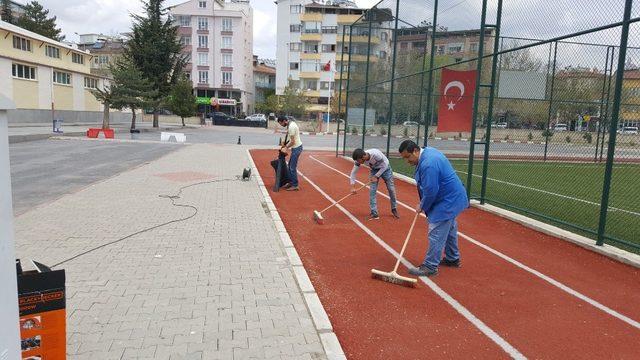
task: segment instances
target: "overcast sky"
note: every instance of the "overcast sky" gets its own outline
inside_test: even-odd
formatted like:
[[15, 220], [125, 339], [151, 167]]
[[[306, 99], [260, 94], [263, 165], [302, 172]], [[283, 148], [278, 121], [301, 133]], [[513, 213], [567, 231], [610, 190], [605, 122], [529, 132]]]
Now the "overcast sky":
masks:
[[[141, 2], [137, 0], [89, 0], [79, 1], [57, 0], [38, 0], [44, 7], [50, 10], [50, 14], [58, 17], [58, 24], [62, 29], [68, 40], [77, 41], [79, 37], [74, 33], [94, 33], [113, 34], [127, 31], [131, 28], [130, 13], [137, 13], [141, 11]], [[276, 6], [272, 0], [250, 0], [254, 11], [254, 53], [263, 58], [275, 58], [276, 42]], [[379, 0], [356, 0], [359, 6], [368, 8], [374, 5]], [[172, 5], [184, 2], [184, 0], [167, 0], [166, 5]], [[29, 0], [16, 0], [24, 5]]]

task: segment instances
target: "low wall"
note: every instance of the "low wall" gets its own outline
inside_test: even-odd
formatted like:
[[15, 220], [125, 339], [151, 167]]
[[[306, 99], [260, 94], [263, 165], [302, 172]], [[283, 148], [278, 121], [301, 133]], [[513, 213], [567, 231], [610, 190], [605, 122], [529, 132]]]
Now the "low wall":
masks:
[[[9, 125], [22, 125], [52, 123], [52, 117], [51, 110], [29, 109], [17, 109], [7, 111], [8, 121]], [[55, 110], [55, 119], [62, 119], [64, 124], [83, 123], [91, 123], [102, 124], [103, 112], [83, 111], [75, 111]], [[128, 123], [131, 119], [131, 113], [115, 111], [111, 111], [110, 116], [110, 124], [121, 123]]]

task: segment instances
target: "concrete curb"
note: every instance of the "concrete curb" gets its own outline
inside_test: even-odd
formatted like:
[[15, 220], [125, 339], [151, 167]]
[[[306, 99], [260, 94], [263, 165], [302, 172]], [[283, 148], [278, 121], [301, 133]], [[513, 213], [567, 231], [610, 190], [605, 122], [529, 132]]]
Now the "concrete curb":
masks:
[[304, 299], [328, 359], [333, 360], [346, 360], [346, 356], [333, 329], [329, 318], [318, 296], [286, 229], [263, 181], [257, 169], [248, 148], [247, 155], [251, 165], [252, 173], [256, 176], [258, 185], [270, 215], [278, 232], [281, 243], [290, 262], [293, 274]]
[[[15, 135], [9, 135], [9, 144], [13, 144], [17, 143], [33, 141], [48, 139], [55, 136], [59, 136], [58, 134], [50, 133], [50, 134], [47, 133], [43, 134], [37, 134]], [[63, 135], [70, 137], [74, 137], [79, 136], [86, 134], [82, 132], [71, 132]]]
[[[476, 200], [471, 200], [471, 206], [515, 222], [537, 231], [577, 245], [586, 249], [620, 262], [640, 269], [640, 255], [625, 251], [610, 245], [596, 246], [594, 240], [542, 222], [517, 213], [488, 204], [482, 205]], [[415, 180], [407, 176], [400, 174], [394, 172], [394, 177], [402, 181], [415, 185]]]

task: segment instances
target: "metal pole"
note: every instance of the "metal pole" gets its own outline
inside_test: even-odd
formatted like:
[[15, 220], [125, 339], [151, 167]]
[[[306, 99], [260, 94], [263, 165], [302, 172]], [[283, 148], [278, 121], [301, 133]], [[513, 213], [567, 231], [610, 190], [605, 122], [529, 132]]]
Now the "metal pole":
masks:
[[[339, 96], [338, 97], [338, 115], [337, 124], [336, 145], [336, 156], [338, 156], [339, 149], [340, 131], [340, 115], [342, 108], [342, 91], [343, 85], [342, 87], [343, 82], [344, 54], [344, 45], [346, 25], [343, 25], [342, 37], [341, 48], [341, 58], [340, 65], [341, 63], [340, 72], [339, 88], [338, 92]], [[347, 137], [346, 136], [346, 130], [343, 136]]]
[[478, 112], [478, 108], [480, 95], [482, 66], [484, 51], [484, 45], [486, 24], [487, 2], [489, 0], [483, 0], [482, 5], [480, 35], [478, 51], [476, 81], [473, 105], [472, 123], [470, 141], [470, 145], [467, 184], [467, 197], [471, 198], [471, 190], [473, 175], [473, 167], [475, 146], [476, 134], [476, 127]]
[[365, 137], [367, 129], [366, 128], [366, 121], [368, 101], [368, 97], [369, 91], [368, 87], [369, 75], [369, 70], [371, 47], [371, 41], [372, 23], [371, 18], [368, 18], [368, 14], [366, 12], [363, 19], [368, 20], [369, 24], [368, 29], [368, 36], [367, 53], [365, 73], [365, 83], [364, 104], [363, 115], [362, 138], [362, 143], [361, 148], [364, 149], [365, 145]]
[[387, 118], [388, 122], [387, 140], [386, 151], [386, 155], [388, 158], [390, 153], [391, 127], [391, 119], [393, 115], [394, 86], [395, 84], [395, 70], [397, 54], [398, 33], [398, 24], [399, 6], [400, 0], [396, 0], [395, 23], [393, 33], [393, 43], [394, 41], [393, 50], [392, 65], [390, 86], [389, 109]]
[[611, 183], [615, 150], [617, 131], [622, 95], [622, 83], [624, 79], [624, 73], [629, 32], [631, 12], [633, 0], [626, 0], [620, 42], [620, 46], [614, 91], [614, 95], [611, 122], [609, 130], [609, 140], [607, 156], [607, 161], [605, 167], [605, 176], [604, 180], [597, 240], [596, 245], [601, 246], [604, 244], [604, 240]]
[[611, 60], [609, 69], [609, 73], [607, 93], [607, 102], [605, 108], [605, 117], [604, 115], [605, 122], [602, 124], [604, 125], [602, 133], [602, 140], [600, 146], [600, 157], [599, 161], [602, 162], [603, 158], [604, 146], [604, 142], [606, 131], [606, 127], [609, 115], [609, 106], [611, 95], [611, 86], [613, 75], [613, 61], [615, 54], [615, 47], [612, 47], [611, 56]]
[[491, 133], [491, 127], [494, 103], [495, 89], [497, 70], [499, 44], [501, 21], [503, 0], [498, 0], [497, 8], [496, 23], [494, 38], [493, 54], [491, 76], [491, 85], [488, 103], [487, 121], [486, 126], [484, 150], [483, 169], [481, 185], [481, 191], [480, 200], [481, 204], [485, 204], [486, 187], [488, 170]]
[[[349, 53], [349, 57], [347, 71], [347, 78], [345, 106], [345, 124], [344, 128], [343, 149], [343, 157], [346, 153], [346, 144], [348, 128], [348, 119], [349, 99], [349, 95], [351, 60], [351, 55], [352, 35], [351, 37], [352, 29], [352, 25], [349, 25], [349, 45], [348, 49]], [[342, 53], [342, 66], [344, 66], [344, 41], [341, 46], [343, 46]], [[344, 32], [347, 26], [345, 25], [343, 32], [343, 40], [344, 38]]]
[[[419, 99], [419, 103], [418, 114], [419, 118], [416, 139], [416, 143], [419, 144], [420, 142], [420, 129], [421, 123], [425, 118], [422, 112], [423, 110], [422, 106], [423, 104], [424, 82], [424, 77], [426, 62], [426, 55], [428, 40], [429, 29], [426, 26], [425, 31], [425, 44], [422, 58], [422, 62], [421, 81], [419, 91], [420, 92]], [[428, 129], [425, 124], [425, 135]]]
[[434, 10], [432, 24], [431, 46], [430, 53], [429, 74], [427, 83], [427, 102], [426, 111], [428, 119], [425, 123], [425, 131], [424, 144], [425, 148], [428, 144], [429, 126], [432, 120], [432, 112], [433, 90], [433, 72], [435, 57], [435, 44], [436, 36], [437, 22], [438, 0], [434, 0]]
[[[603, 86], [601, 95], [601, 99], [599, 111], [599, 116], [597, 132], [597, 140], [595, 148], [594, 162], [597, 162], [599, 146], [600, 144], [600, 135], [603, 123], [602, 121], [604, 110], [604, 106], [606, 93], [607, 83], [607, 70], [609, 66], [610, 52], [611, 47], [607, 47], [604, 71], [603, 82]], [[611, 58], [612, 62], [614, 60]]]
[[554, 44], [554, 50], [552, 70], [551, 81], [551, 86], [549, 98], [549, 104], [548, 119], [545, 130], [545, 135], [546, 133], [545, 139], [544, 156], [543, 160], [546, 161], [547, 159], [549, 139], [550, 139], [550, 122], [553, 111], [553, 100], [555, 80], [557, 61], [557, 52], [558, 44], [557, 40]]

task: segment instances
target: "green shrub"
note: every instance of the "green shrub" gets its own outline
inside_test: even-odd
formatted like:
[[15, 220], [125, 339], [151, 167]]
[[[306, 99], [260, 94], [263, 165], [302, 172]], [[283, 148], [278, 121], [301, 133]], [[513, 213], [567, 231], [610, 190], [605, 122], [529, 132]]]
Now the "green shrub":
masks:
[[533, 135], [530, 131], [527, 137], [529, 141], [532, 141], [533, 139]]
[[570, 136], [566, 136], [565, 140], [567, 143], [571, 143], [571, 137]]
[[358, 131], [357, 127], [352, 127], [351, 130], [351, 134], [354, 135], [358, 135]]
[[592, 134], [588, 132], [587, 132], [582, 135], [584, 136], [582, 136], [585, 141], [590, 144], [592, 143]]

